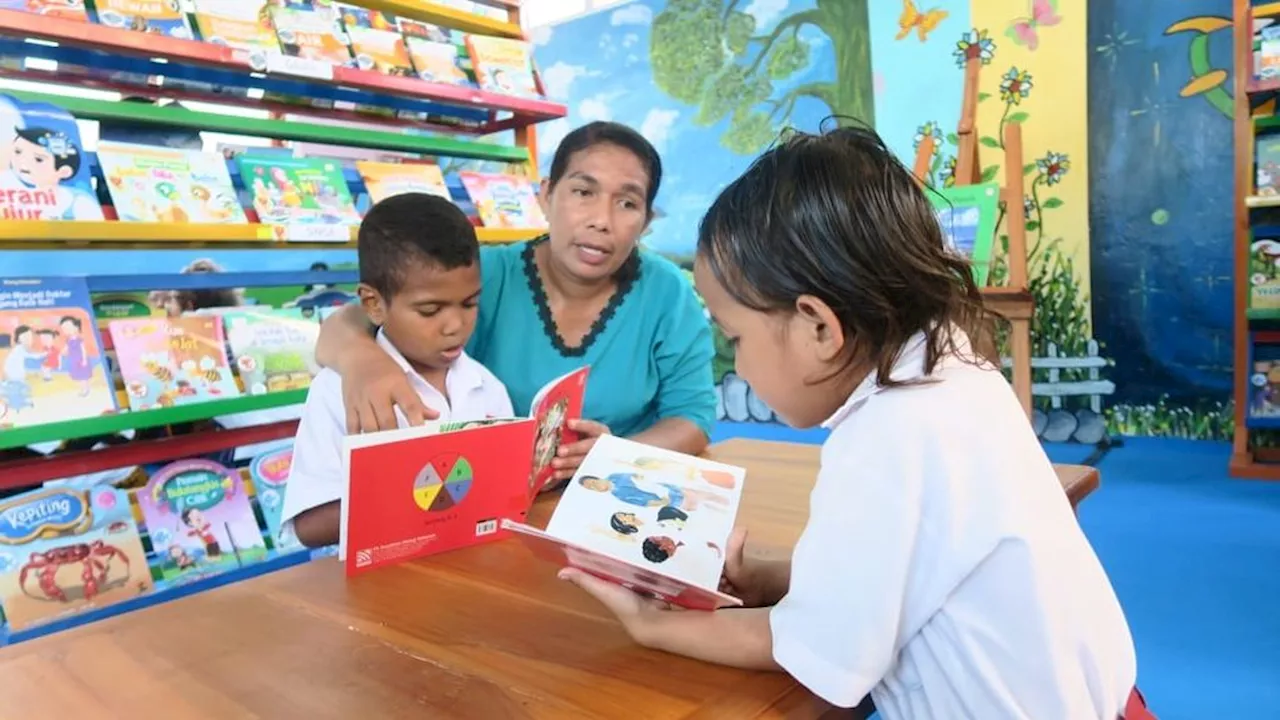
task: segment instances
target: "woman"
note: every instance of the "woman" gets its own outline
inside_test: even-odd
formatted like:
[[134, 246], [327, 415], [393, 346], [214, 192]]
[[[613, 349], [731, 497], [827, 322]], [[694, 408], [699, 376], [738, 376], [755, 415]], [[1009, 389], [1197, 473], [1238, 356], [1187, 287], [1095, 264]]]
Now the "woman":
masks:
[[[481, 249], [482, 289], [477, 326], [466, 350], [506, 384], [517, 412], [528, 412], [533, 396], [546, 383], [585, 364], [591, 367], [582, 420], [570, 422], [584, 439], [561, 448], [553, 463], [558, 481], [569, 478], [599, 435], [612, 433], [663, 448], [694, 454], [706, 448], [716, 406], [711, 364], [714, 352], [710, 331], [702, 306], [683, 272], [670, 261], [638, 248], [638, 240], [651, 220], [663, 170], [656, 150], [638, 132], [618, 123], [594, 122], [570, 132], [558, 147], [538, 198], [549, 223], [548, 234], [532, 241]], [[322, 326], [317, 352], [319, 362], [341, 373], [350, 432], [396, 428], [395, 405], [414, 423], [436, 414], [424, 407], [399, 366], [374, 343], [373, 331], [360, 308], [352, 306], [338, 312]]]

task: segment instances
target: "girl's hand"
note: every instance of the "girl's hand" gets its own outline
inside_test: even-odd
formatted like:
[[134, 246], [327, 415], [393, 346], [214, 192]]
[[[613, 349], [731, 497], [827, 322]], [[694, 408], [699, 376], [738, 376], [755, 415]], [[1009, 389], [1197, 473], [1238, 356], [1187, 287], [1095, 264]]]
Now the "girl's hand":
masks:
[[359, 373], [349, 373], [341, 378], [348, 434], [371, 432], [398, 428], [398, 422], [394, 410], [398, 406], [411, 426], [439, 417], [439, 413], [424, 404], [402, 368], [380, 347], [371, 344], [369, 349], [352, 347], [350, 352], [359, 356], [348, 366], [361, 368]]
[[573, 568], [565, 568], [558, 573], [559, 578], [573, 583], [597, 600], [616, 616], [633, 640], [642, 645], [647, 645], [651, 636], [650, 629], [657, 614], [680, 610], [664, 602], [643, 596], [619, 585], [595, 577], [589, 574]]
[[576, 442], [561, 446], [552, 462], [552, 466], [555, 471], [553, 481], [548, 483], [547, 488], [549, 489], [572, 477], [589, 451], [600, 436], [610, 434], [609, 428], [602, 423], [583, 419], [572, 419], [568, 421], [568, 429], [580, 434], [580, 439]]
[[777, 591], [770, 571], [773, 564], [768, 561], [746, 556], [744, 551], [747, 534], [746, 528], [738, 528], [731, 534], [725, 553], [725, 562], [719, 590], [743, 601], [745, 607], [763, 607], [775, 604], [782, 598]]

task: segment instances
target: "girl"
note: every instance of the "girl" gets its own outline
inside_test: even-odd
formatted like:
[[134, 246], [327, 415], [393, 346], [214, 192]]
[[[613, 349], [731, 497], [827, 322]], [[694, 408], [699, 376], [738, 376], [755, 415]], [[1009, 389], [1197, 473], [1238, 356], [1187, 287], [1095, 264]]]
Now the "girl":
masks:
[[749, 606], [710, 613], [680, 612], [571, 569], [561, 573], [612, 609], [637, 643], [715, 663], [786, 671], [830, 704], [856, 707], [869, 693], [883, 718], [1024, 718], [1038, 720], [1116, 719], [1134, 690], [1135, 654], [1126, 620], [1106, 575], [1081, 530], [1021, 407], [1001, 373], [976, 353], [970, 339], [990, 337], [982, 302], [966, 260], [949, 252], [929, 203], [914, 179], [871, 131], [844, 127], [818, 135], [796, 133], [760, 158], [714, 202], [700, 226], [694, 279], [708, 309], [736, 350], [736, 371], [791, 426], [829, 428], [807, 525], [790, 562], [766, 562], [744, 555], [741, 530], [725, 553], [724, 588]]

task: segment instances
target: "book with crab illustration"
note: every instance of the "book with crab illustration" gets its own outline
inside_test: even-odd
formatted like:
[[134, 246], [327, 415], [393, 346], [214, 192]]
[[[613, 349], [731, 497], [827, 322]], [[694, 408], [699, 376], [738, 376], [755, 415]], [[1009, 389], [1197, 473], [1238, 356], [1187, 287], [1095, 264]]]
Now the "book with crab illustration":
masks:
[[241, 394], [232, 373], [227, 353], [221, 317], [192, 315], [174, 318], [155, 317], [112, 320], [108, 324], [130, 408], [136, 411], [236, 397]]
[[10, 498], [0, 503], [0, 601], [11, 630], [22, 630], [92, 609], [111, 605], [150, 591], [153, 585], [143, 545], [133, 518], [127, 491], [106, 484], [87, 488], [69, 486], [44, 488]]
[[151, 560], [151, 573], [158, 584], [168, 586], [254, 564], [266, 559], [268, 551], [246, 488], [239, 471], [208, 460], [183, 460], [166, 465], [155, 472], [145, 486], [137, 490], [134, 496], [145, 529], [154, 551]]

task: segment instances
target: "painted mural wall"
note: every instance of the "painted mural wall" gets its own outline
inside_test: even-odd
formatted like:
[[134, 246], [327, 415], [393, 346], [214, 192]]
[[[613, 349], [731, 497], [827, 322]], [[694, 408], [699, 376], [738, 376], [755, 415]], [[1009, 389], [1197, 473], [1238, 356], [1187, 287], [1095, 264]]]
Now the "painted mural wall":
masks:
[[[698, 220], [713, 196], [788, 124], [810, 131], [832, 113], [871, 120], [895, 152], [910, 165], [925, 134], [939, 140], [928, 180], [936, 186], [952, 185], [965, 56], [972, 52], [983, 60], [978, 112], [982, 175], [1003, 179], [1003, 127], [1020, 122], [1032, 290], [1038, 308], [1033, 330], [1034, 355], [1060, 367], [1036, 370], [1036, 428], [1046, 440], [1095, 442], [1106, 433], [1224, 438], [1230, 430], [1230, 166], [1229, 29], [1230, 0], [1093, 4], [1039, 0], [831, 0], [639, 0], [536, 32], [536, 54], [552, 94], [568, 103], [570, 115], [539, 133], [544, 164], [567, 129], [597, 118], [631, 123], [661, 149], [669, 174], [658, 200], [660, 215], [645, 243], [687, 264]], [[772, 415], [732, 372], [732, 352], [720, 344], [716, 370], [726, 420], [772, 420]], [[998, 259], [993, 281], [1003, 280], [1004, 264]]]

